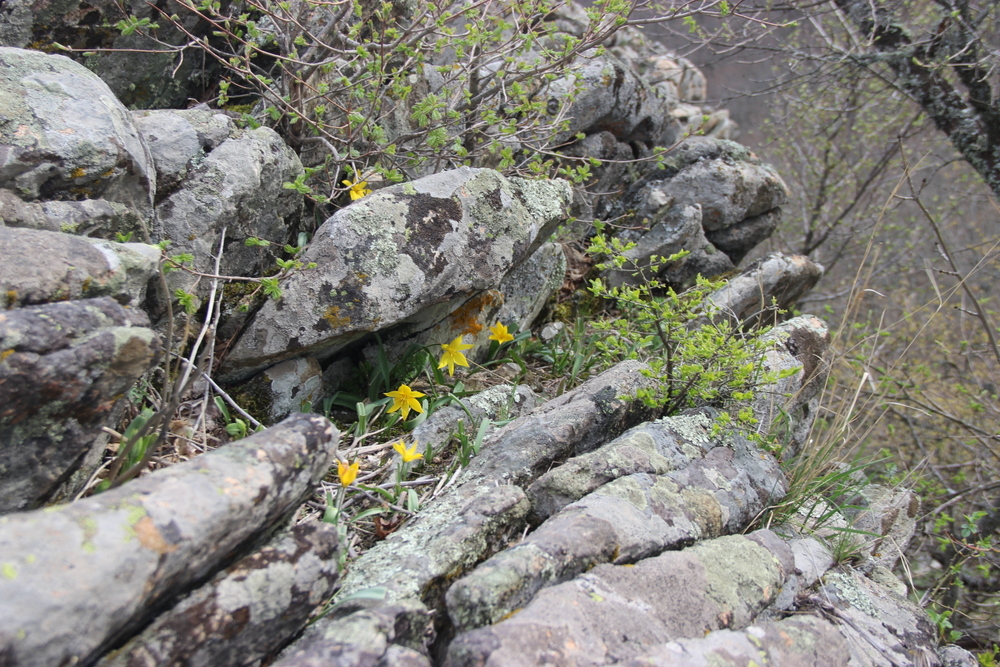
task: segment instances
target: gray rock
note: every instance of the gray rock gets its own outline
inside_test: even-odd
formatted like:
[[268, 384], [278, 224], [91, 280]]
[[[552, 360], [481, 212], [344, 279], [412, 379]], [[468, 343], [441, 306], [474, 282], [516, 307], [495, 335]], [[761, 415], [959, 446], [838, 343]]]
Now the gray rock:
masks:
[[273, 424], [295, 412], [308, 412], [313, 407], [319, 407], [324, 395], [322, 370], [317, 360], [308, 356], [279, 363], [259, 374], [233, 392], [234, 399], [243, 407], [259, 417], [266, 424]]
[[564, 508], [520, 543], [491, 558], [451, 586], [446, 597], [450, 617], [459, 632], [498, 621], [529, 602], [538, 589], [570, 578], [602, 562], [631, 563], [666, 550], [682, 548], [699, 540], [740, 531], [771, 504], [779, 501], [788, 487], [776, 461], [737, 436], [682, 469], [655, 476], [643, 473], [620, 477]]
[[[476, 434], [477, 423], [484, 419], [499, 421], [518, 418], [534, 409], [538, 404], [538, 400], [531, 388], [525, 385], [512, 386], [507, 384], [493, 386], [462, 401], [465, 409], [452, 405], [436, 410], [428, 418], [413, 429], [412, 436], [420, 453], [425, 454], [429, 446], [433, 446], [434, 452], [440, 452], [447, 444], [457, 429], [459, 420], [464, 422], [467, 433]], [[494, 429], [490, 429], [485, 433], [489, 434]]]
[[0, 652], [6, 664], [30, 666], [91, 662], [147, 622], [172, 599], [213, 574], [223, 564], [247, 552], [296, 510], [327, 472], [340, 434], [326, 419], [315, 415], [297, 415], [274, 427], [181, 464], [166, 468], [94, 497], [61, 506], [0, 517], [0, 553], [4, 554], [4, 575], [0, 580]]
[[568, 459], [561, 465], [543, 474], [528, 487], [528, 495], [532, 502], [532, 514], [539, 519], [545, 519], [613, 480], [637, 473], [662, 474], [685, 467], [693, 460], [702, 457], [720, 443], [710, 435], [715, 413], [709, 410], [699, 410], [649, 423], [640, 424], [591, 452]]
[[149, 323], [141, 313], [126, 310], [110, 298], [39, 305], [0, 313], [0, 512], [35, 508], [52, 499], [63, 482], [82, 464], [123, 393], [160, 358], [160, 342], [154, 331], [135, 324]]
[[298, 525], [263, 548], [224, 570], [159, 617], [140, 634], [99, 662], [99, 667], [131, 667], [184, 664], [193, 667], [238, 667], [262, 660], [301, 630], [316, 607], [329, 599], [338, 577], [338, 538], [336, 528], [329, 524], [311, 522]]
[[[820, 280], [823, 274], [824, 268], [803, 255], [786, 256], [780, 253], [772, 253], [746, 266], [740, 274], [730, 279], [725, 286], [710, 296], [712, 303], [733, 321], [748, 323], [751, 318], [759, 318], [764, 308], [769, 307], [774, 300], [780, 309], [789, 309]], [[767, 317], [773, 322], [773, 314]]]
[[[892, 488], [876, 484], [869, 484], [860, 491], [861, 501], [853, 504], [862, 508], [852, 518], [852, 528], [869, 533], [869, 535], [860, 536], [864, 549], [871, 557], [876, 565], [889, 570], [893, 568], [905, 552], [916, 528], [916, 518], [920, 508], [920, 500], [913, 491], [903, 488]], [[879, 536], [874, 540], [870, 534]]]
[[[0, 189], [0, 222], [0, 226], [20, 227], [57, 232], [62, 232], [86, 235], [93, 234], [111, 235], [111, 231], [132, 224], [136, 219], [129, 207], [123, 204], [102, 199], [86, 199], [79, 201], [57, 201], [25, 202], [10, 190]], [[133, 229], [133, 236], [137, 230]]]
[[815, 316], [803, 315], [779, 324], [765, 335], [774, 342], [764, 353], [761, 368], [768, 372], [781, 372], [799, 368], [798, 372], [778, 380], [772, 385], [758, 388], [752, 405], [759, 435], [771, 438], [783, 447], [786, 458], [794, 457], [806, 443], [819, 406], [820, 397], [826, 385], [829, 369], [828, 357], [830, 342], [829, 332], [824, 322]]
[[151, 158], [129, 114], [104, 83], [89, 70], [65, 57], [0, 46], [0, 115], [10, 120], [0, 131], [0, 187], [13, 191], [24, 201], [59, 199], [99, 199], [124, 205], [131, 215], [115, 220], [115, 227], [99, 230], [102, 237], [137, 229], [149, 217], [156, 183]]
[[[212, 273], [222, 231], [226, 230], [226, 241], [220, 266], [221, 274], [255, 277], [272, 262], [276, 252], [297, 232], [303, 204], [302, 194], [282, 186], [302, 173], [301, 163], [295, 154], [273, 130], [261, 127], [225, 140], [198, 162], [178, 188], [157, 206], [157, 220], [153, 230], [154, 240], [171, 239], [168, 254], [191, 253], [195, 258], [190, 267], [202, 273]], [[174, 271], [169, 275], [171, 288], [193, 289], [198, 278], [182, 271]], [[244, 242], [252, 236], [276, 244], [267, 248], [247, 247]], [[203, 279], [197, 292], [202, 296], [207, 293], [208, 283]]]
[[0, 265], [0, 306], [7, 309], [53, 301], [109, 296], [124, 304], [140, 305], [144, 301], [148, 283], [157, 274], [160, 252], [158, 248], [141, 244], [123, 244], [53, 232], [25, 229], [0, 227], [0, 257], [10, 258]]
[[336, 609], [331, 615], [310, 626], [297, 642], [284, 651], [272, 667], [431, 667], [426, 655], [427, 646], [434, 638], [433, 615], [422, 605], [410, 599], [342, 615]]
[[651, 256], [667, 257], [683, 249], [692, 253], [687, 257], [663, 267], [658, 274], [659, 279], [674, 285], [682, 285], [698, 274], [712, 276], [731, 271], [753, 247], [770, 235], [776, 225], [782, 204], [788, 199], [787, 187], [776, 173], [745, 148], [733, 142], [709, 139], [687, 140], [669, 154], [662, 169], [651, 172], [634, 183], [621, 201], [611, 205], [610, 216], [630, 215], [635, 222], [635, 227], [618, 234], [623, 240], [637, 243], [626, 255], [630, 262], [624, 269], [606, 272], [611, 285], [635, 283], [633, 263], [637, 268], [648, 268]]
[[543, 589], [530, 603], [514, 615], [494, 625], [459, 634], [448, 649], [447, 664], [451, 667], [492, 663], [507, 665], [597, 665], [634, 658], [667, 641], [688, 637], [701, 637], [711, 630], [746, 627], [771, 602], [794, 565], [789, 547], [769, 531], [758, 531], [748, 536], [719, 537], [678, 552], [670, 552], [641, 561], [633, 566], [600, 565], [569, 582]]
[[640, 142], [659, 145], [668, 145], [674, 142], [669, 112], [672, 100], [663, 98], [626, 64], [608, 53], [599, 55], [595, 49], [584, 53], [566, 69], [565, 73], [545, 89], [546, 96], [558, 106], [565, 98], [572, 98], [565, 113], [570, 126], [558, 135], [552, 144], [557, 145], [570, 139], [579, 133], [590, 134], [607, 131], [623, 143]]
[[779, 667], [847, 667], [850, 657], [846, 641], [835, 624], [813, 616], [794, 616], [780, 621], [756, 623], [738, 631], [724, 629], [711, 632], [702, 638], [680, 639], [655, 648], [641, 656], [619, 663], [623, 667], [743, 667], [747, 665], [773, 665]]
[[435, 325], [412, 336], [391, 342], [396, 351], [411, 345], [428, 346], [451, 341], [457, 336], [463, 336], [463, 342], [474, 346], [465, 352], [468, 359], [479, 362], [484, 359], [490, 346], [490, 327], [498, 322], [507, 326], [510, 332], [527, 330], [550, 298], [563, 284], [566, 268], [566, 259], [559, 244], [547, 243], [533, 253], [501, 280], [497, 288], [477, 294], [457, 307]]
[[841, 633], [846, 637], [853, 664], [877, 667], [916, 664], [921, 658], [931, 665], [937, 643], [937, 628], [920, 606], [892, 592], [857, 572], [844, 569], [827, 573], [819, 590], [807, 603], [816, 606], [820, 611], [839, 623]]
[[138, 129], [148, 147], [157, 173], [157, 198], [158, 202], [174, 191], [193, 169], [197, 168], [207, 155], [223, 142], [237, 134], [236, 126], [230, 117], [222, 113], [204, 108], [196, 108], [184, 110], [141, 111], [131, 112]]
[[324, 359], [369, 333], [404, 321], [406, 329], [396, 331], [401, 336], [433, 326], [472, 296], [493, 288], [546, 239], [570, 200], [570, 188], [564, 181], [509, 180], [494, 171], [463, 168], [377, 191], [336, 213], [320, 227], [301, 260], [318, 263], [318, 268], [293, 275], [282, 284], [283, 299], [263, 305], [229, 355], [223, 368], [228, 380], [244, 378], [262, 368], [288, 358], [307, 354]]

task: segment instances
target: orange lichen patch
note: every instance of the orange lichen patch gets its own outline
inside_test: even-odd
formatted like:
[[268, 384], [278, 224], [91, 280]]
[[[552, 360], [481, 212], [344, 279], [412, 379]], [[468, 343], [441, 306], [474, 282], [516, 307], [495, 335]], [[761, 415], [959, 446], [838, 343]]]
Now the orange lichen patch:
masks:
[[135, 532], [142, 546], [161, 554], [169, 553], [176, 550], [177, 546], [169, 543], [164, 538], [156, 526], [152, 518], [146, 516], [137, 522], [134, 527]]
[[486, 326], [478, 321], [484, 310], [497, 303], [502, 301], [502, 294], [491, 290], [471, 299], [451, 314], [451, 329], [461, 335], [477, 335]]
[[348, 326], [351, 321], [350, 317], [341, 315], [339, 306], [332, 306], [327, 308], [323, 316], [323, 317], [331, 327], [331, 328], [336, 329]]

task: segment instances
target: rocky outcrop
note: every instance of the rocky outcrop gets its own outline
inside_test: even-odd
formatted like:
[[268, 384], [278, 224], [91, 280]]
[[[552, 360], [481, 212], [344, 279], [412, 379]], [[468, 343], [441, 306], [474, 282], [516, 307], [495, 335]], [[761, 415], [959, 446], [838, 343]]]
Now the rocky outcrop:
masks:
[[[124, 392], [161, 357], [159, 337], [147, 327], [148, 321], [142, 312], [127, 310], [110, 298], [39, 305], [0, 312], [0, 512], [29, 509], [57, 499], [59, 495], [75, 493], [98, 464], [104, 443], [94, 444]], [[83, 466], [84, 478], [61, 490], [72, 474]]]
[[[155, 240], [170, 239], [169, 254], [190, 253], [194, 259], [186, 266], [204, 274], [214, 274], [215, 256], [221, 252], [219, 270], [223, 275], [257, 277], [271, 265], [283, 246], [293, 241], [299, 227], [303, 204], [302, 194], [282, 186], [293, 181], [302, 173], [302, 166], [296, 155], [272, 129], [262, 127], [236, 133], [200, 158], [202, 142], [186, 164], [197, 161], [197, 166], [191, 166], [177, 188], [156, 207], [157, 216], [152, 231]], [[203, 295], [207, 293], [208, 281], [177, 270], [170, 275], [171, 286]], [[274, 246], [247, 246], [246, 240], [254, 236]], [[184, 156], [162, 168], [186, 170], [177, 166]], [[221, 250], [218, 243], [224, 233], [225, 243]], [[157, 150], [157, 156], [165, 158], [165, 151]], [[148, 139], [152, 137], [145, 124]]]
[[[329, 468], [339, 435], [330, 422], [318, 416], [298, 415], [266, 431], [94, 497], [58, 507], [0, 517], [0, 550], [3, 554], [3, 576], [0, 581], [0, 655], [8, 665], [40, 665], [92, 661], [143, 624], [163, 606], [257, 544], [298, 508]], [[223, 608], [237, 612], [243, 605], [222, 599]], [[292, 587], [280, 594], [292, 595]]]
[[[0, 190], [6, 190], [25, 202], [52, 200], [89, 200], [98, 202], [93, 211], [79, 210], [89, 225], [109, 223], [91, 233], [111, 239], [116, 232], [138, 231], [151, 216], [155, 182], [152, 160], [130, 115], [104, 82], [89, 70], [65, 57], [0, 46], [0, 114], [11, 121], [0, 127], [0, 144], [4, 145], [0, 162]], [[31, 214], [44, 217], [46, 210], [35, 208]], [[73, 225], [67, 220], [55, 220], [54, 225]]]
[[631, 228], [618, 234], [622, 240], [635, 243], [635, 247], [624, 253], [629, 263], [620, 270], [608, 270], [607, 275], [610, 285], [633, 284], [640, 279], [634, 275], [637, 269], [648, 269], [651, 256], [668, 257], [682, 250], [689, 252], [686, 257], [661, 267], [656, 275], [647, 275], [647, 279], [656, 278], [673, 285], [684, 285], [696, 275], [714, 276], [732, 271], [748, 252], [771, 234], [777, 223], [781, 205], [788, 199], [787, 187], [778, 175], [742, 146], [728, 141], [697, 139], [687, 141], [670, 154], [662, 169], [651, 171], [631, 185], [623, 197], [607, 204], [609, 216], [627, 215]]
[[296, 526], [288, 533], [275, 538], [265, 547], [224, 570], [159, 617], [141, 633], [97, 663], [102, 667], [131, 667], [181, 664], [223, 667], [244, 665], [267, 657], [304, 626], [314, 608], [328, 600], [338, 577], [338, 541], [336, 529], [329, 524], [309, 522]]
[[[0, 264], [0, 307], [7, 309], [58, 301], [109, 296], [124, 305], [140, 306], [144, 302], [150, 281], [156, 276], [161, 252], [158, 247], [135, 243], [123, 244], [60, 233], [0, 226], [0, 256], [11, 259]], [[43, 257], [45, 261], [32, 261], [32, 257]]]
[[463, 168], [378, 191], [340, 210], [319, 228], [300, 261], [317, 264], [316, 269], [293, 275], [282, 283], [283, 299], [265, 303], [231, 351], [223, 370], [229, 379], [240, 379], [284, 359], [305, 354], [325, 359], [371, 332], [403, 323], [409, 332], [430, 328], [471, 296], [495, 287], [501, 279], [539, 247], [562, 218], [570, 190], [565, 182], [506, 179], [495, 171]]

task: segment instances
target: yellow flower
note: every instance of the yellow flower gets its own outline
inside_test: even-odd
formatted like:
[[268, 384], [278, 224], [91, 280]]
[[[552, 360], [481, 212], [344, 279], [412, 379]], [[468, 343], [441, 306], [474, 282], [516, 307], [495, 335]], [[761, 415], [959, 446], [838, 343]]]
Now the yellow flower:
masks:
[[367, 181], [364, 180], [358, 181], [345, 180], [341, 182], [349, 188], [349, 194], [352, 201], [354, 201], [364, 197], [373, 191], [367, 187]]
[[496, 341], [500, 344], [514, 340], [514, 336], [509, 333], [507, 327], [499, 322], [495, 325], [490, 327], [491, 334], [487, 339]]
[[450, 344], [442, 344], [443, 354], [439, 364], [438, 368], [444, 368], [448, 366], [449, 376], [453, 376], [455, 365], [468, 367], [469, 363], [462, 351], [473, 347], [473, 345], [462, 343], [461, 336], [454, 339]]
[[423, 458], [422, 454], [416, 452], [417, 444], [415, 441], [410, 448], [406, 447], [402, 440], [393, 445], [393, 449], [401, 456], [403, 462], [406, 463], [410, 462], [414, 460]]
[[359, 470], [360, 462], [356, 461], [348, 466], [338, 460], [338, 476], [342, 486], [347, 487], [351, 485], [357, 477]]
[[393, 398], [393, 403], [386, 413], [391, 413], [397, 410], [401, 410], [403, 420], [406, 420], [411, 409], [419, 413], [423, 412], [421, 405], [417, 399], [425, 396], [425, 394], [411, 389], [408, 385], [403, 384], [395, 391], [387, 392], [383, 395]]

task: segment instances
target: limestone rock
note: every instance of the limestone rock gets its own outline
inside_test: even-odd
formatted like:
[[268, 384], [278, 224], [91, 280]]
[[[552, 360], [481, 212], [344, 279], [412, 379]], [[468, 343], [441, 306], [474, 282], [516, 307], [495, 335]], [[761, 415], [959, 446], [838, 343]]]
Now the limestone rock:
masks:
[[123, 244], [53, 232], [0, 226], [0, 257], [8, 258], [0, 266], [0, 306], [7, 309], [53, 301], [109, 296], [126, 305], [141, 305], [144, 301], [148, 283], [157, 275], [160, 253], [159, 248], [135, 243]]
[[115, 233], [139, 229], [141, 222], [151, 216], [152, 198], [155, 192], [155, 176], [151, 159], [131, 117], [104, 82], [89, 70], [65, 57], [0, 46], [0, 115], [10, 120], [0, 130], [0, 185], [27, 202], [57, 199], [82, 200], [101, 200], [126, 207], [127, 214], [117, 218], [112, 226], [99, 230], [99, 235], [109, 238]]
[[794, 566], [788, 546], [769, 531], [758, 531], [748, 536], [719, 537], [681, 551], [670, 552], [641, 561], [633, 566], [600, 565], [569, 582], [543, 589], [530, 603], [513, 616], [494, 625], [460, 634], [450, 645], [447, 659], [450, 666], [485, 664], [487, 660], [503, 665], [532, 665], [544, 662], [556, 665], [596, 665], [633, 658], [659, 644], [686, 637], [700, 637], [711, 630], [746, 627], [769, 604]]
[[[225, 140], [198, 162], [178, 188], [157, 206], [157, 220], [153, 230], [153, 239], [171, 239], [169, 254], [191, 253], [195, 260], [188, 266], [202, 273], [212, 273], [223, 228], [227, 234], [219, 271], [226, 275], [257, 277], [273, 260], [276, 251], [293, 240], [292, 236], [298, 229], [303, 203], [302, 194], [282, 187], [303, 172], [297, 156], [272, 129], [261, 127]], [[169, 275], [171, 288], [192, 289], [198, 278], [175, 270]], [[245, 240], [255, 236], [273, 244], [267, 248], [245, 246]], [[207, 293], [207, 281], [201, 280], [199, 295]]]
[[177, 596], [209, 577], [224, 563], [247, 552], [293, 513], [328, 471], [339, 435], [330, 422], [317, 415], [297, 415], [274, 427], [181, 464], [166, 468], [94, 497], [61, 506], [0, 517], [0, 551], [3, 555], [4, 576], [0, 578], [0, 652], [6, 664], [32, 666], [91, 662], [141, 626]]
[[804, 256], [787, 256], [780, 253], [772, 253], [746, 266], [740, 274], [730, 279], [725, 286], [711, 295], [711, 301], [735, 322], [748, 322], [749, 318], [758, 317], [762, 310], [771, 305], [773, 299], [782, 310], [790, 308], [819, 281], [823, 274], [823, 267]]
[[472, 295], [496, 287], [504, 277], [544, 241], [562, 217], [570, 196], [568, 183], [508, 179], [491, 170], [462, 168], [378, 191], [337, 212], [319, 228], [301, 260], [318, 263], [317, 268], [292, 275], [282, 285], [283, 299], [265, 303], [227, 358], [223, 370], [229, 380], [240, 379], [281, 360], [306, 354], [325, 359], [368, 333], [403, 322], [413, 332], [434, 325]]
[[153, 667], [170, 664], [211, 667], [238, 667], [263, 659], [278, 649], [287, 639], [300, 631], [317, 605], [327, 601], [338, 578], [338, 540], [336, 528], [329, 524], [311, 522], [297, 525], [287, 534], [279, 536], [265, 547], [227, 568], [159, 617], [139, 635], [98, 663], [100, 667]]
[[32, 306], [0, 313], [0, 512], [34, 508], [50, 500], [67, 478], [83, 463], [112, 410], [135, 380], [158, 361], [160, 354], [159, 337], [141, 324], [148, 323], [141, 313], [126, 310], [109, 297]]
[[224, 141], [239, 134], [232, 119], [223, 113], [205, 108], [195, 108], [183, 110], [140, 111], [131, 112], [136, 125], [148, 148], [155, 167], [157, 178], [157, 203], [173, 192], [182, 181], [214, 150]]

